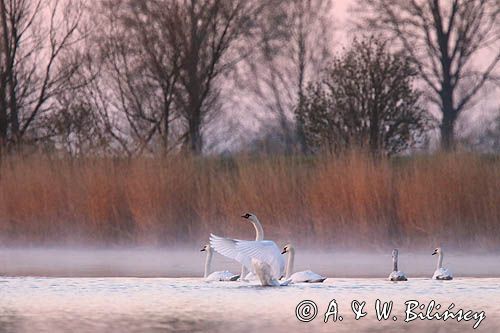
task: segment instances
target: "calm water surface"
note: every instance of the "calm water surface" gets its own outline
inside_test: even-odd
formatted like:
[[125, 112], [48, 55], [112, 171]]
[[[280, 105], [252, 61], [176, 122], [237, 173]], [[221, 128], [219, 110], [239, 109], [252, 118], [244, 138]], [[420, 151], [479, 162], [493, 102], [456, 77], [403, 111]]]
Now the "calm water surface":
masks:
[[[305, 331], [334, 332], [399, 332], [403, 329], [408, 332], [473, 332], [474, 321], [416, 321], [404, 324], [405, 301], [414, 299], [424, 304], [434, 300], [446, 308], [452, 303], [465, 310], [485, 311], [486, 317], [476, 332], [500, 332], [500, 278], [458, 278], [452, 281], [434, 281], [427, 279], [413, 279], [405, 283], [394, 283], [380, 279], [353, 279], [330, 278], [322, 284], [303, 284], [277, 288], [265, 288], [252, 284], [240, 282], [216, 282], [208, 283], [198, 278], [66, 278], [0, 277], [0, 332], [213, 332], [253, 332], [262, 331], [285, 332]], [[295, 316], [295, 309], [298, 303], [306, 299], [314, 301], [318, 307], [318, 315], [311, 323], [300, 323]], [[397, 316], [398, 320], [376, 321], [374, 306], [377, 297], [383, 301], [394, 301], [394, 309], [391, 316]], [[323, 316], [331, 299], [337, 300], [342, 321], [323, 323]], [[353, 300], [366, 301], [366, 317], [356, 321], [350, 305]]]

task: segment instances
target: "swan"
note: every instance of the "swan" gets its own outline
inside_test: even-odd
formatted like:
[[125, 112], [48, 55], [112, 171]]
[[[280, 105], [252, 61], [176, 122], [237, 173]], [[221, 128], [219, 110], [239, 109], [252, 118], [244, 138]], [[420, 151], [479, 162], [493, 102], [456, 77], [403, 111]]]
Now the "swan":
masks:
[[439, 254], [438, 255], [438, 257], [437, 268], [433, 275], [432, 279], [437, 280], [452, 280], [453, 278], [451, 271], [447, 269], [442, 267], [442, 265], [444, 253], [441, 247], [437, 247], [432, 254], [433, 255]]
[[[260, 241], [264, 239], [264, 234], [262, 225], [256, 215], [252, 213], [246, 213], [241, 216], [241, 217], [248, 220], [249, 221], [253, 224], [256, 234], [255, 239], [255, 241]], [[246, 281], [256, 280], [257, 277], [251, 272], [248, 272], [247, 268], [243, 265], [242, 264], [241, 274], [240, 272], [241, 279], [239, 280]]]
[[297, 272], [292, 274], [294, 264], [295, 248], [290, 244], [286, 244], [283, 249], [282, 254], [288, 253], [288, 261], [286, 266], [286, 270], [285, 279], [290, 279], [292, 283], [298, 283], [302, 282], [309, 283], [319, 283], [323, 282], [327, 278], [320, 275], [309, 270]]
[[407, 278], [404, 272], [398, 270], [398, 249], [394, 249], [392, 252], [393, 266], [393, 270], [389, 276], [389, 280], [392, 281], [407, 281]]
[[239, 277], [239, 275], [236, 275], [228, 271], [218, 271], [210, 273], [211, 263], [213, 254], [213, 250], [208, 243], [199, 251], [206, 251], [207, 253], [205, 265], [204, 277], [206, 281], [236, 281]]
[[210, 245], [219, 253], [227, 257], [235, 260], [239, 262], [255, 275], [258, 277], [262, 286], [283, 286], [288, 284], [290, 280], [281, 283], [278, 281], [283, 274], [285, 266], [284, 258], [275, 242], [269, 240], [251, 241], [240, 240], [221, 237], [211, 234], [210, 239]]

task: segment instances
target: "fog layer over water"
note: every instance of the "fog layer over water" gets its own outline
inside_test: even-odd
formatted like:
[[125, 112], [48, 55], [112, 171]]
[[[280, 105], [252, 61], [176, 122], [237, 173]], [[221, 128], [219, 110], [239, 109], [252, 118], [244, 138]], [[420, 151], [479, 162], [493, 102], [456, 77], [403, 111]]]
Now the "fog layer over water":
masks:
[[[180, 250], [170, 249], [84, 249], [44, 249], [40, 248], [18, 249], [0, 248], [0, 276], [101, 277], [199, 277], [203, 275], [205, 252], [200, 252], [201, 246]], [[386, 277], [392, 269], [391, 251], [383, 252], [372, 252], [318, 251], [297, 249], [295, 260], [295, 271], [310, 269], [320, 274], [330, 277]], [[444, 265], [458, 277], [500, 277], [500, 253], [471, 254], [464, 251], [445, 250]], [[437, 257], [431, 255], [433, 248], [426, 252], [407, 252], [400, 248], [399, 261], [399, 269], [405, 272], [410, 277], [431, 277], [435, 269]], [[230, 270], [236, 273], [240, 271], [240, 267], [237, 263], [218, 254], [214, 254], [212, 270]]]

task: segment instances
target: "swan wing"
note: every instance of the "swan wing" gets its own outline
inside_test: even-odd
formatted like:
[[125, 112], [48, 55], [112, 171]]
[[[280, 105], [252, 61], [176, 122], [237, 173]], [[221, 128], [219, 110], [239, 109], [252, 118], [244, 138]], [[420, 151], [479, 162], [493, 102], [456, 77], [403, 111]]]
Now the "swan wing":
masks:
[[407, 281], [407, 278], [405, 274], [401, 271], [393, 271], [389, 276], [389, 280], [394, 281]]
[[445, 268], [443, 268], [443, 274], [449, 277], [453, 277], [453, 275], [451, 271]]
[[213, 249], [217, 252], [224, 256], [237, 261], [246, 267], [248, 271], [252, 271], [251, 262], [251, 257], [245, 255], [241, 253], [237, 250], [236, 246], [241, 240], [222, 237], [212, 234], [210, 236], [210, 244]]
[[303, 271], [297, 272], [291, 275], [290, 278], [293, 283], [298, 283], [302, 282], [309, 283], [317, 283], [322, 282], [327, 278], [320, 275], [309, 270], [305, 270], [307, 271]]
[[266, 240], [261, 241], [238, 241], [235, 243], [235, 247], [238, 253], [239, 253], [244, 257], [249, 258], [256, 259], [261, 262], [268, 264], [270, 267], [270, 272], [271, 276], [275, 279], [279, 279], [283, 274], [285, 266], [285, 262], [284, 258], [275, 242]]
[[212, 273], [205, 278], [206, 281], [235, 281], [239, 276], [240, 275], [236, 275], [226, 270], [227, 271], [217, 271]]
[[440, 268], [435, 271], [433, 276], [432, 279], [439, 280], [451, 280], [453, 279], [453, 275], [452, 274], [448, 269], [444, 268]]
[[277, 285], [276, 283], [276, 279], [273, 279], [272, 274], [272, 269], [270, 265], [266, 262], [265, 261], [261, 261], [255, 258], [252, 258], [252, 267], [262, 286], [273, 286]]
[[287, 286], [291, 281], [291, 279], [281, 282], [272, 276], [272, 267], [266, 262], [261, 261], [255, 258], [252, 258], [252, 265], [255, 271], [255, 273], [261, 283], [262, 286]]

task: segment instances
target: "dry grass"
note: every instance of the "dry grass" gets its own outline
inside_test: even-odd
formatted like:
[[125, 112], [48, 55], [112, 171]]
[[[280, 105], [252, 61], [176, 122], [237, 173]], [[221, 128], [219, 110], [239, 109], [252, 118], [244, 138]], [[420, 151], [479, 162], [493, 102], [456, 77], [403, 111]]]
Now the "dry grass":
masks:
[[245, 211], [255, 212], [263, 222], [267, 238], [305, 243], [325, 247], [341, 246], [359, 248], [361, 243], [370, 248], [391, 245], [415, 247], [446, 243], [457, 247], [474, 246], [486, 248], [500, 248], [500, 158], [461, 154], [425, 156], [405, 159], [373, 161], [362, 154], [350, 154], [341, 158], [323, 157], [314, 158], [292, 157], [254, 157], [242, 156], [230, 159], [176, 157], [172, 158], [143, 158], [131, 160], [116, 160], [105, 158], [66, 159], [49, 156], [9, 157], [2, 160], [0, 166], [0, 238], [4, 243], [17, 244], [91, 243], [96, 244], [152, 244], [175, 245], [205, 241], [210, 232], [244, 238], [253, 238], [253, 228], [238, 216]]

